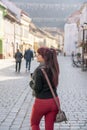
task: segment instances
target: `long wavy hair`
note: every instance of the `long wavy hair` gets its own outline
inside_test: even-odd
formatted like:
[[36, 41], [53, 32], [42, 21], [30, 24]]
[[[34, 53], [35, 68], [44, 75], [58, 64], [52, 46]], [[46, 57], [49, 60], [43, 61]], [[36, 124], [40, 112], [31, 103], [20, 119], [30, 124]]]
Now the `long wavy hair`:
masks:
[[59, 64], [58, 63], [56, 50], [52, 48], [42, 47], [40, 47], [37, 51], [44, 59], [45, 63], [47, 68], [51, 70], [53, 76], [52, 79], [55, 86], [57, 87], [58, 83], [59, 75]]

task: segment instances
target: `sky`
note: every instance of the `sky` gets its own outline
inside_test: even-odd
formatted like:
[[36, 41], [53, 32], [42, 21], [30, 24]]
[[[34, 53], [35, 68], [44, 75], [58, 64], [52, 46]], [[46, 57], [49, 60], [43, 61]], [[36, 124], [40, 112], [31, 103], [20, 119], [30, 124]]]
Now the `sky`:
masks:
[[27, 12], [30, 17], [31, 17], [33, 22], [39, 27], [54, 27], [61, 28], [63, 29], [68, 17], [74, 12], [79, 9], [80, 9], [81, 5], [85, 2], [87, 2], [87, 0], [9, 0], [11, 1], [15, 3], [15, 4], [26, 12]]

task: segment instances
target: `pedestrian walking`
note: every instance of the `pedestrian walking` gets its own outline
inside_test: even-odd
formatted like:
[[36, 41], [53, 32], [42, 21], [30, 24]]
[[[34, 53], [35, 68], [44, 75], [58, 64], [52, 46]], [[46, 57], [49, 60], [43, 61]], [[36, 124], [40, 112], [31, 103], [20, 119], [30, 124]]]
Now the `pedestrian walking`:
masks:
[[15, 69], [16, 72], [20, 72], [21, 67], [21, 63], [23, 56], [21, 52], [20, 52], [18, 48], [17, 51], [15, 54], [15, 58], [16, 62]]
[[56, 51], [53, 49], [51, 49], [42, 47], [37, 50], [37, 60], [40, 64], [35, 70], [32, 76], [32, 80], [30, 82], [30, 87], [31, 87], [33, 91], [33, 95], [35, 96], [35, 100], [32, 108], [31, 117], [30, 121], [32, 130], [40, 130], [39, 125], [41, 120], [44, 115], [45, 119], [45, 130], [54, 130], [54, 124], [56, 116], [57, 112], [58, 114], [58, 109], [55, 102], [49, 87], [45, 77], [41, 69], [42, 68], [44, 69], [47, 74], [48, 77], [50, 81], [55, 94], [58, 101], [59, 106], [60, 106], [59, 99], [57, 93], [58, 80], [59, 74], [59, 67], [57, 59]]
[[25, 61], [26, 59], [26, 71], [29, 71], [31, 66], [31, 60], [33, 57], [33, 52], [29, 47], [29, 49], [25, 51], [24, 56]]

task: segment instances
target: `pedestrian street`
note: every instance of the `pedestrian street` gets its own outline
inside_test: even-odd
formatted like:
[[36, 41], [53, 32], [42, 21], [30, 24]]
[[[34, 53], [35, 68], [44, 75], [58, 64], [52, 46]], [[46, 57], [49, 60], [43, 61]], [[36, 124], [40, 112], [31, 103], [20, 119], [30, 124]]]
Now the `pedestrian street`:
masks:
[[[32, 97], [32, 91], [30, 87], [29, 88], [30, 73], [31, 72], [36, 68], [38, 64], [35, 58], [35, 60], [32, 61], [31, 68], [30, 72], [27, 72], [25, 70], [25, 61], [22, 62], [21, 70], [20, 73], [16, 72], [15, 71], [15, 64], [14, 60], [9, 60], [9, 62], [5, 61], [4, 66], [3, 68], [2, 63], [0, 59], [0, 130], [31, 130], [30, 127], [30, 117], [32, 106], [34, 99], [34, 97]], [[58, 94], [60, 99], [61, 107], [65, 112], [67, 116], [68, 120], [67, 123], [63, 122], [64, 123], [55, 123], [55, 129], [53, 130], [87, 130], [87, 71], [83, 72], [80, 68], [73, 67], [72, 64], [71, 57], [67, 57], [59, 56], [58, 58], [60, 69], [59, 83], [58, 90]], [[44, 118], [42, 118], [40, 125], [41, 130], [44, 130]]]

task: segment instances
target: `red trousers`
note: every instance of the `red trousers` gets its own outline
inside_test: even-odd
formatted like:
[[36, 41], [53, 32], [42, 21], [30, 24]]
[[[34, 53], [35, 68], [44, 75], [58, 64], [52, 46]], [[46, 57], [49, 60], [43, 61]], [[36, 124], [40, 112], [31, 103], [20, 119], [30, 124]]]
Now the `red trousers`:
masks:
[[[42, 117], [44, 116], [45, 118], [45, 130], [54, 130], [54, 123], [56, 116], [56, 115], [58, 111], [58, 109], [55, 102], [53, 98], [49, 99], [38, 99], [36, 98], [34, 103], [33, 106], [31, 116], [31, 126], [32, 130], [40, 130], [40, 129], [39, 125]], [[58, 101], [59, 103], [59, 100], [57, 96]], [[59, 105], [60, 107], [60, 102]]]

